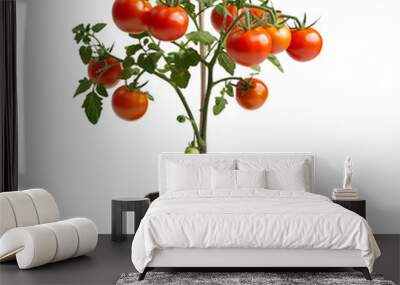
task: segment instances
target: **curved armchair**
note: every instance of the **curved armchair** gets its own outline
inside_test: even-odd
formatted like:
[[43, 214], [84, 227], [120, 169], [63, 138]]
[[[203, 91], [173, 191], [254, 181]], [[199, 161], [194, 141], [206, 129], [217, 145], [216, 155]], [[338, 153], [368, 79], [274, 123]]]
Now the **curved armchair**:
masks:
[[57, 205], [51, 194], [45, 190], [41, 189], [32, 189], [30, 190], [0, 193], [0, 262], [16, 259], [20, 269], [26, 269], [78, 256], [83, 255], [95, 249], [97, 242], [98, 234], [96, 225], [90, 220], [86, 218], [75, 218], [61, 221]]

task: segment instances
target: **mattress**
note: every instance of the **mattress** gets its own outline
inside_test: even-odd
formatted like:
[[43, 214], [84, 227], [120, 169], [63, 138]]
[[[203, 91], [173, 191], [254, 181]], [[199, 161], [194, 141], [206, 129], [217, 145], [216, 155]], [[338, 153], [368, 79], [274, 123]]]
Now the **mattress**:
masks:
[[132, 261], [136, 269], [141, 273], [152, 260], [157, 250], [174, 249], [289, 249], [359, 250], [367, 268], [372, 271], [374, 260], [379, 256], [380, 252], [367, 221], [358, 215], [332, 202], [327, 198], [317, 194], [295, 191], [285, 191], [258, 189], [242, 189], [238, 191], [225, 190], [209, 191], [190, 190], [165, 193], [152, 204], [142, 221], [137, 231], [132, 244]]

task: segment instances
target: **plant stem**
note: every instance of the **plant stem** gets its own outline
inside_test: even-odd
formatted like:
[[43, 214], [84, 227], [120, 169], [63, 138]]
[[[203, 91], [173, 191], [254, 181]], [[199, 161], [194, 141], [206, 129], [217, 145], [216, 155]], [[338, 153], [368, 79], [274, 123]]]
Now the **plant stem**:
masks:
[[281, 17], [288, 19], [291, 19], [295, 21], [298, 26], [298, 28], [302, 28], [302, 24], [298, 18], [293, 16], [287, 15], [282, 14]]
[[200, 133], [196, 122], [192, 112], [182, 92], [179, 87], [178, 87], [170, 81], [170, 79], [163, 74], [156, 71], [153, 74], [155, 75], [166, 82], [172, 86], [178, 95], [181, 101], [190, 120], [194, 133], [199, 144], [199, 147], [202, 141]]
[[[206, 150], [207, 135], [207, 129], [208, 113], [210, 98], [212, 94], [212, 90], [214, 86], [213, 77], [213, 70], [216, 63], [219, 55], [223, 48], [225, 40], [230, 31], [234, 28], [239, 21], [245, 14], [243, 13], [236, 18], [229, 27], [226, 32], [221, 33], [218, 46], [217, 47], [214, 54], [207, 67], [208, 67], [207, 87], [205, 95], [204, 102], [200, 111], [202, 116], [200, 122], [200, 135], [204, 142], [204, 152], [208, 151]], [[200, 148], [200, 152], [202, 152], [202, 148]]]
[[203, 103], [201, 110], [200, 110], [202, 115], [200, 123], [200, 135], [204, 143], [204, 144], [203, 148], [200, 144], [200, 152], [204, 153], [207, 152], [207, 127], [209, 103], [212, 91], [213, 85], [213, 69], [215, 62], [208, 66], [207, 87]]
[[[200, 69], [200, 110], [200, 122], [202, 122], [207, 114], [202, 111], [204, 107], [205, 103], [206, 95], [206, 75], [208, 63], [206, 61], [206, 53], [204, 44], [200, 42], [199, 49], [200, 56], [201, 60]], [[204, 31], [204, 14], [201, 12], [204, 8], [204, 4], [202, 0], [199, 0], [199, 12], [198, 16], [199, 20], [199, 30]], [[202, 140], [198, 140], [199, 147], [200, 153], [206, 153], [207, 151], [206, 137], [200, 134]]]
[[225, 81], [230, 80], [241, 80], [244, 78], [240, 77], [225, 77], [227, 78], [223, 78], [214, 82], [213, 83], [214, 86]]

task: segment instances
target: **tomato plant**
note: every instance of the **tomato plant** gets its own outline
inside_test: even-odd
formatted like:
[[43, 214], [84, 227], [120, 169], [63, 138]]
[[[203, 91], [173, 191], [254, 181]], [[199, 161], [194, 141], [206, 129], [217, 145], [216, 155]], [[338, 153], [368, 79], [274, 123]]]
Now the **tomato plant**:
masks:
[[247, 79], [240, 80], [237, 85], [236, 90], [236, 99], [240, 106], [246, 109], [250, 110], [254, 110], [260, 108], [264, 104], [268, 97], [269, 92], [267, 86], [261, 80], [254, 78], [245, 78]]
[[150, 33], [156, 38], [160, 40], [167, 41], [173, 41], [178, 39], [183, 36], [186, 32], [188, 27], [189, 19], [187, 14], [185, 10], [179, 6], [171, 7], [164, 5], [158, 5], [151, 10], [148, 16], [147, 21]]
[[[175, 92], [183, 106], [183, 113], [178, 115], [176, 119], [179, 123], [187, 124], [193, 129], [193, 137], [184, 152], [191, 153], [207, 153], [207, 136], [209, 109], [217, 116], [221, 114], [235, 96], [238, 104], [249, 111], [260, 108], [268, 98], [268, 88], [261, 80], [254, 78], [254, 72], [260, 72], [264, 61], [270, 63], [283, 72], [283, 68], [276, 54], [285, 50], [290, 56], [299, 61], [310, 60], [319, 54], [322, 46], [322, 36], [310, 25], [306, 26], [306, 16], [301, 23], [298, 18], [275, 9], [268, 1], [234, 0], [151, 0], [154, 6], [148, 0], [115, 0], [111, 12], [117, 27], [128, 33], [130, 41], [124, 50], [113, 51], [114, 44], [107, 46], [99, 37], [99, 33], [106, 27], [106, 23], [88, 24], [80, 24], [73, 28], [74, 38], [79, 47], [79, 54], [83, 64], [87, 65], [88, 75], [79, 81], [74, 97], [85, 93], [82, 106], [88, 120], [93, 124], [98, 124], [104, 104], [108, 99], [108, 88], [118, 85], [111, 99], [112, 107], [117, 116], [125, 120], [134, 121], [144, 116], [153, 97], [143, 89], [153, 77], [165, 83]], [[200, 107], [198, 114], [192, 111], [188, 98], [198, 95], [186, 90], [192, 80], [193, 69], [201, 67]], [[211, 10], [211, 23], [217, 32], [204, 30], [204, 14]], [[237, 64], [251, 68], [246, 76], [237, 75]], [[218, 65], [226, 72], [226, 76], [216, 76]], [[160, 88], [153, 91], [164, 97], [165, 90]]]
[[118, 28], [125, 32], [132, 33], [141, 33], [145, 31], [147, 27], [145, 22], [147, 14], [151, 9], [151, 5], [149, 1], [143, 0], [116, 0], [113, 5], [112, 12], [113, 19]]
[[146, 113], [148, 106], [148, 98], [144, 92], [138, 91], [130, 91], [127, 86], [122, 86], [116, 89], [112, 97], [112, 106], [115, 113], [121, 118], [128, 121], [133, 121], [138, 119], [142, 117]]

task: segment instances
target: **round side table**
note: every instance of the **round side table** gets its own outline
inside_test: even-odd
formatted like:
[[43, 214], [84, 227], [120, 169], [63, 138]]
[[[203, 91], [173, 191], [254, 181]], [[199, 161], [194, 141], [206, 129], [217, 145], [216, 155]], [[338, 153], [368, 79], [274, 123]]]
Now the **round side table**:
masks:
[[144, 216], [150, 204], [150, 200], [148, 198], [132, 197], [125, 197], [121, 198], [112, 198], [112, 218], [111, 216], [112, 223], [112, 241], [122, 241], [126, 239], [126, 222], [127, 224], [126, 216], [126, 212], [131, 212], [132, 210], [135, 214], [135, 232], [136, 232], [142, 219]]

